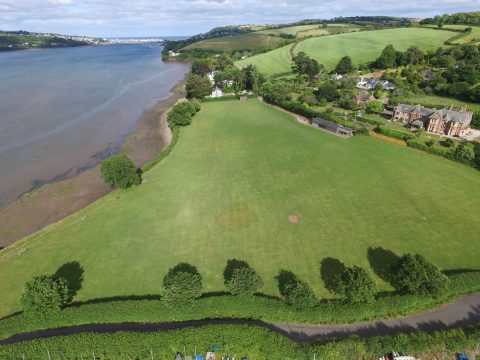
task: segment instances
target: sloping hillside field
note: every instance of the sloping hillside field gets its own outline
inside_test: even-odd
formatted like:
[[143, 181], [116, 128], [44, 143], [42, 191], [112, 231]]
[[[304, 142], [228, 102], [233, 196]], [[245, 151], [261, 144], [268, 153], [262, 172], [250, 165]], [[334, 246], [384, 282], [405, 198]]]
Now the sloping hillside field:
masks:
[[[432, 50], [437, 48], [443, 44], [443, 42], [452, 37], [452, 32], [448, 31], [442, 31], [425, 28], [398, 28], [385, 30], [357, 32], [312, 38], [299, 42], [294, 49], [295, 53], [303, 51], [320, 62], [329, 70], [333, 69], [340, 58], [347, 55], [350, 56], [355, 64], [359, 64], [371, 61], [378, 57], [385, 46], [391, 43], [398, 50], [404, 50], [413, 45], [419, 46], [422, 50]], [[286, 61], [283, 57], [279, 59], [273, 51], [248, 58], [237, 63], [241, 66], [245, 66], [249, 64], [253, 64], [257, 66], [261, 72], [272, 75], [291, 71], [291, 60]]]
[[358, 264], [371, 270], [367, 256], [368, 249], [380, 247], [400, 255], [405, 252], [422, 253], [443, 269], [478, 268], [480, 255], [477, 238], [480, 231], [480, 214], [479, 172], [466, 166], [408, 148], [384, 142], [365, 136], [343, 139], [298, 123], [291, 117], [253, 99], [245, 102], [235, 101], [204, 103], [192, 126], [182, 129], [178, 143], [169, 157], [146, 174], [142, 185], [127, 191], [115, 191], [86, 209], [3, 251], [0, 256], [0, 317], [19, 309], [19, 299], [25, 281], [36, 275], [54, 272], [67, 262], [78, 261], [84, 269], [84, 280], [76, 300], [125, 295], [158, 294], [166, 270], [182, 260], [197, 265], [203, 276], [207, 291], [224, 291], [222, 274], [227, 258], [244, 259], [259, 271], [265, 282], [264, 293], [277, 294], [275, 276], [280, 269], [289, 269], [312, 284], [320, 296], [328, 296], [320, 276], [320, 262], [327, 257], [338, 259], [347, 265]]

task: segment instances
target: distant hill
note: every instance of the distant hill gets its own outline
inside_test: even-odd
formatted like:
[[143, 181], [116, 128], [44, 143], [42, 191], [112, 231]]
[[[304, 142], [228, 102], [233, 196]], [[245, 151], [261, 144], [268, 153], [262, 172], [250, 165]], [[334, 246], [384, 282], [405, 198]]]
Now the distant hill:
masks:
[[4, 31], [0, 30], [0, 51], [18, 50], [36, 48], [47, 48], [70, 47], [98, 44], [104, 42], [104, 39], [93, 38], [82, 36], [63, 35], [59, 34], [36, 33], [22, 30], [14, 31]]

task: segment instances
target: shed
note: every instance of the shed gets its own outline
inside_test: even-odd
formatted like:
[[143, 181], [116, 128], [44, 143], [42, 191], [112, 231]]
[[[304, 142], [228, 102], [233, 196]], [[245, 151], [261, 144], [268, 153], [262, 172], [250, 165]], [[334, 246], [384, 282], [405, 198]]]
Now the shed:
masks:
[[320, 118], [314, 118], [312, 121], [312, 125], [322, 128], [333, 133], [338, 134], [345, 136], [353, 136], [354, 134], [354, 130], [348, 127]]

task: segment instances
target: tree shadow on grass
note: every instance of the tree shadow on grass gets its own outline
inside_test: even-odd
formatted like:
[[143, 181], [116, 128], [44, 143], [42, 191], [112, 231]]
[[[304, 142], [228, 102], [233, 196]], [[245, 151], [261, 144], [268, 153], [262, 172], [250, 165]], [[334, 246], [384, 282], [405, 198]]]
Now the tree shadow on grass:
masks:
[[375, 248], [369, 247], [367, 251], [367, 257], [371, 267], [373, 271], [376, 275], [382, 279], [387, 282], [391, 282], [392, 276], [392, 268], [399, 262], [400, 258], [398, 255], [391, 251], [380, 247]]
[[197, 268], [195, 266], [188, 263], [180, 263], [178, 264], [169, 270], [168, 274], [171, 275], [175, 275], [179, 273], [182, 273], [199, 274], [199, 272]]
[[285, 296], [289, 287], [295, 285], [298, 281], [298, 279], [296, 275], [292, 272], [288, 270], [282, 269], [281, 269], [279, 273], [275, 278], [277, 280], [278, 284], [279, 291], [282, 296]]
[[233, 259], [229, 259], [223, 273], [224, 278], [224, 282], [226, 283], [231, 280], [234, 270], [242, 268], [250, 268], [250, 266], [246, 261], [242, 260]]
[[341, 292], [341, 281], [340, 277], [342, 273], [347, 267], [339, 260], [331, 257], [327, 257], [321, 260], [320, 267], [320, 275], [324, 283], [326, 289], [331, 293], [337, 294]]
[[69, 293], [70, 301], [76, 295], [81, 288], [84, 277], [84, 270], [80, 263], [76, 261], [72, 261], [64, 264], [58, 269], [54, 275], [59, 278], [63, 279], [67, 282]]

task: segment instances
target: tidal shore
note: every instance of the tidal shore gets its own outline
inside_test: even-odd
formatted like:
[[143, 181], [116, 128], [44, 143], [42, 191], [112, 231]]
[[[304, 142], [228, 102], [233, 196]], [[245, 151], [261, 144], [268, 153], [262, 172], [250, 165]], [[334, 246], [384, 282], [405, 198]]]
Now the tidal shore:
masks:
[[[27, 193], [8, 205], [0, 211], [0, 248], [5, 247], [20, 239], [68, 216], [85, 207], [110, 192], [111, 188], [103, 183], [100, 174], [100, 166], [98, 164], [70, 178], [52, 182]], [[160, 100], [152, 107], [144, 111], [138, 120], [134, 130], [126, 137], [119, 150], [132, 158], [136, 165], [140, 167], [151, 160], [164, 148], [170, 143], [172, 134], [167, 122], [167, 114], [169, 110], [177, 101], [185, 96], [184, 87], [184, 79], [170, 89], [171, 95], [167, 98]]]

